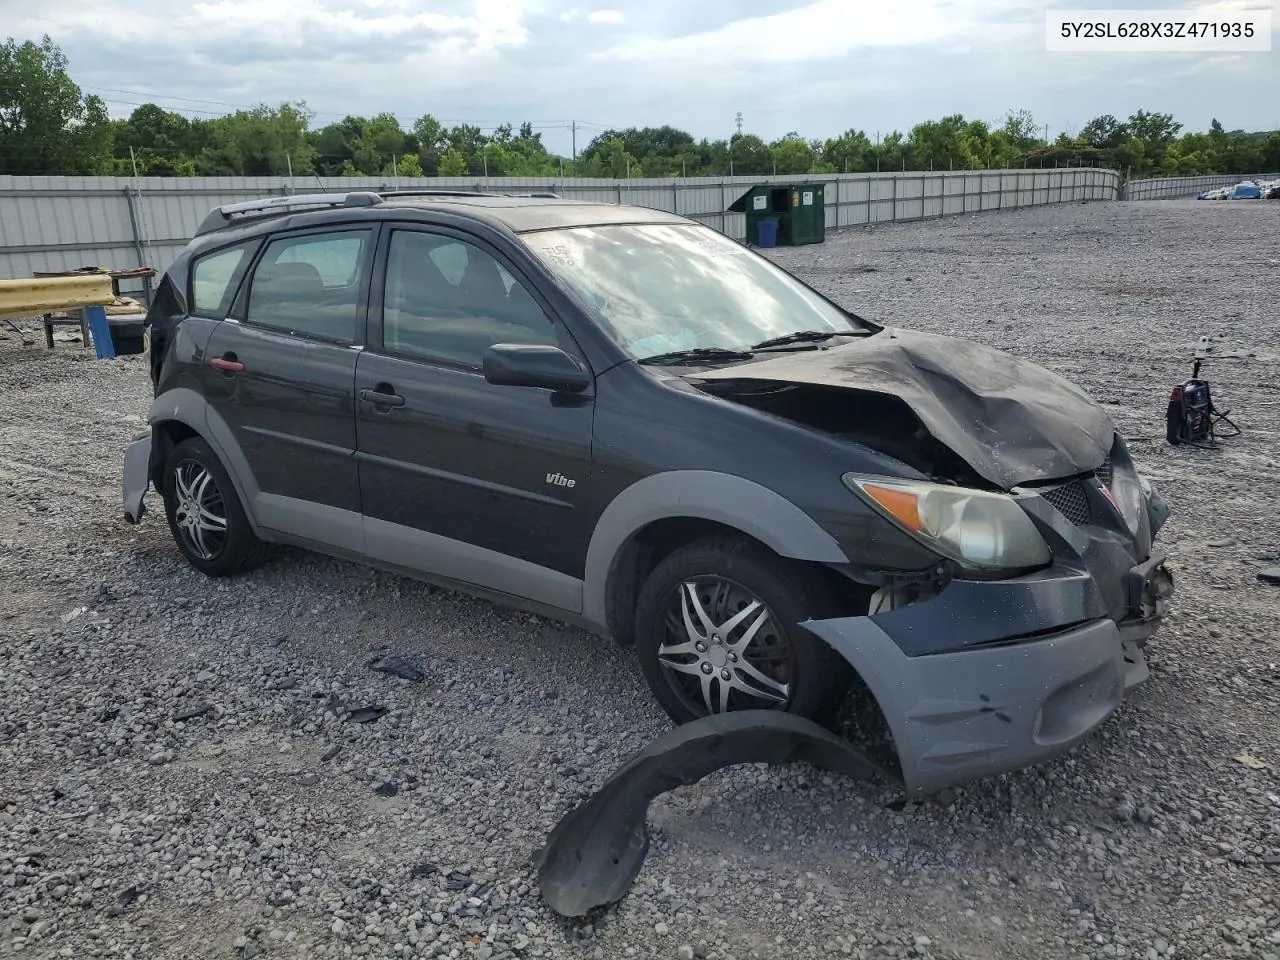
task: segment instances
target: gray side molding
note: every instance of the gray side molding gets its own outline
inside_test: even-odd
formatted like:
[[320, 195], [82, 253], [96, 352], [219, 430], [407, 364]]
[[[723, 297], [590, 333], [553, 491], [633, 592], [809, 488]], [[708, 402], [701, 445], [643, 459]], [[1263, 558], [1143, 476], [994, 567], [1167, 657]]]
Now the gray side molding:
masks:
[[740, 477], [713, 471], [681, 470], [650, 475], [626, 488], [608, 505], [597, 523], [587, 551], [583, 589], [583, 618], [606, 631], [607, 581], [616, 556], [635, 533], [656, 520], [683, 517], [711, 520], [736, 529], [765, 544], [781, 556], [817, 562], [845, 563], [848, 559], [834, 538], [798, 507], [771, 489]]
[[232, 431], [223, 418], [212, 408], [204, 397], [189, 388], [173, 388], [154, 398], [148, 413], [148, 422], [153, 425], [166, 421], [177, 421], [185, 424], [201, 435], [211, 446], [230, 475], [250, 523], [257, 533], [259, 527], [254, 508], [260, 489]]

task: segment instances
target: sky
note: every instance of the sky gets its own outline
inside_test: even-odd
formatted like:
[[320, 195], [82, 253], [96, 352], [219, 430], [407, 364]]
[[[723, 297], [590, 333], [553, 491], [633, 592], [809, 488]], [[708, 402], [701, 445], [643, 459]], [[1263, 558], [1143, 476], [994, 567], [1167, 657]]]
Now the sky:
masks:
[[578, 149], [606, 128], [671, 124], [699, 137], [724, 138], [741, 128], [770, 140], [792, 131], [824, 139], [854, 127], [873, 136], [953, 113], [997, 123], [1009, 110], [1027, 109], [1051, 135], [1077, 132], [1090, 118], [1107, 113], [1123, 118], [1138, 109], [1171, 113], [1189, 130], [1204, 130], [1215, 117], [1229, 129], [1280, 129], [1280, 102], [1267, 92], [1280, 90], [1280, 37], [1270, 53], [1050, 53], [1045, 50], [1044, 10], [1051, 7], [1225, 10], [1271, 9], [1274, 29], [1280, 29], [1280, 0], [1118, 0], [559, 0], [115, 0], [111, 5], [78, 0], [0, 0], [1, 32], [26, 40], [48, 33], [70, 59], [70, 73], [83, 90], [103, 96], [114, 116], [127, 116], [137, 103], [152, 102], [196, 117], [263, 103], [305, 100], [318, 127], [350, 114], [394, 113], [406, 127], [421, 114], [485, 127], [531, 120], [551, 150], [569, 154], [576, 120]]

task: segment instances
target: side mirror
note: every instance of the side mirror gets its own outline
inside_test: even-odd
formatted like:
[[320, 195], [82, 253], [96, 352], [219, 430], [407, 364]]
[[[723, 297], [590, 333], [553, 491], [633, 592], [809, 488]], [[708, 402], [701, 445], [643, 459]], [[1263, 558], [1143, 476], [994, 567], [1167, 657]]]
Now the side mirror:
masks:
[[495, 344], [488, 349], [483, 357], [482, 368], [486, 380], [493, 384], [544, 388], [563, 392], [578, 393], [590, 386], [593, 377], [575, 359], [558, 347], [539, 344]]

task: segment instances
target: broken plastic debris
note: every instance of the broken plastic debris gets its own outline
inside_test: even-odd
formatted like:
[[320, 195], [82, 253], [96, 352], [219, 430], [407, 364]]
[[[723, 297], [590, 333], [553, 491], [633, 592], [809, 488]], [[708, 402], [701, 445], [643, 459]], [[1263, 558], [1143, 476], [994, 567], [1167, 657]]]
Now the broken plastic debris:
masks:
[[347, 718], [348, 721], [360, 723], [367, 723], [374, 722], [389, 712], [388, 708], [379, 706], [367, 706], [353, 709]]
[[213, 710], [212, 705], [204, 702], [199, 702], [188, 706], [174, 714], [172, 718], [174, 722], [185, 722], [199, 717]]
[[84, 606], [78, 606], [62, 616], [61, 618], [63, 623], [69, 623], [83, 614], [88, 608]]
[[1255, 770], [1261, 770], [1268, 769], [1268, 764], [1262, 761], [1248, 753], [1244, 752], [1234, 757], [1234, 759], [1243, 764]]
[[814, 722], [776, 710], [747, 710], [708, 716], [672, 729], [638, 751], [594, 794], [559, 820], [535, 861], [543, 900], [561, 916], [576, 917], [624, 897], [642, 866], [650, 843], [646, 824], [647, 808], [654, 797], [677, 787], [695, 783], [714, 771], [733, 764], [808, 762], [822, 768], [869, 780], [880, 777], [900, 788], [901, 780], [852, 744]]
[[415, 683], [421, 683], [425, 678], [425, 673], [414, 663], [401, 657], [389, 656], [380, 658], [370, 665], [370, 669], [379, 672], [387, 673]]

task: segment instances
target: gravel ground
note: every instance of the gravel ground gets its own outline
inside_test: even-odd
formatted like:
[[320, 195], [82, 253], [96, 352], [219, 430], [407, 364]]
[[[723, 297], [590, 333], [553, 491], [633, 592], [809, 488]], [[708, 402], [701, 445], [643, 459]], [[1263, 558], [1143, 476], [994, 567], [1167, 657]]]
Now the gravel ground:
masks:
[[[778, 250], [772, 255], [858, 311], [900, 325], [969, 336], [1041, 362], [1081, 382], [1106, 404], [1176, 511], [1163, 537], [1180, 579], [1176, 613], [1150, 649], [1153, 677], [1097, 735], [1063, 759], [918, 805], [896, 804], [894, 792], [802, 768], [735, 767], [659, 799], [650, 811], [655, 845], [630, 895], [590, 923], [565, 923], [542, 905], [529, 861], [555, 820], [668, 723], [651, 702], [632, 655], [560, 625], [349, 564], [294, 551], [236, 582], [208, 582], [181, 563], [156, 508], [135, 528], [118, 519], [121, 448], [142, 426], [150, 392], [140, 358], [94, 361], [73, 344], [22, 346], [10, 332], [0, 343], [0, 567], [7, 590], [0, 621], [0, 951], [28, 957], [619, 957], [1280, 958], [1280, 589], [1259, 582], [1256, 570], [1280, 560], [1280, 325], [1276, 304], [1280, 204], [1172, 202], [1076, 205], [845, 232], [816, 247]], [[1206, 374], [1245, 432], [1211, 453], [1163, 444], [1163, 405], [1202, 332], [1224, 337]], [[418, 684], [367, 668], [379, 651], [415, 660], [426, 677]], [[361, 724], [348, 710], [365, 706], [387, 711]]]

